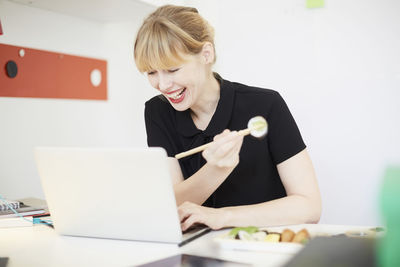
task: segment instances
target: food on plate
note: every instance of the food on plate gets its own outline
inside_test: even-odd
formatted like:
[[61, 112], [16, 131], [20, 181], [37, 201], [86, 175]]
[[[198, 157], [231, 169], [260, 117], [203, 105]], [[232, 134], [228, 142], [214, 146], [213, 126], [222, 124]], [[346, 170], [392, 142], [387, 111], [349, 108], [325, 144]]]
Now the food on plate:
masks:
[[238, 236], [239, 231], [243, 231], [249, 233], [247, 234], [252, 234], [259, 231], [258, 227], [250, 226], [248, 227], [238, 227], [234, 228], [229, 232], [229, 236], [235, 238], [235, 239], [239, 239], [239, 234]]
[[281, 234], [279, 233], [269, 233], [266, 237], [264, 241], [269, 242], [279, 242], [281, 238]]
[[293, 230], [288, 229], [284, 229], [281, 235], [281, 242], [291, 242], [293, 239], [295, 235], [295, 232], [291, 231]]
[[306, 242], [310, 239], [310, 234], [305, 228], [296, 233], [289, 229], [283, 229], [282, 233], [274, 232], [268, 232], [267, 230], [252, 226], [247, 227], [237, 227], [232, 229], [228, 234], [228, 239], [235, 239], [245, 241], [256, 241], [277, 243], [278, 242], [287, 242], [298, 243], [302, 244]]
[[238, 238], [236, 239], [247, 241], [255, 241], [255, 238], [252, 236], [253, 235], [245, 231], [241, 230], [240, 230], [237, 235]]
[[294, 237], [292, 241], [292, 242], [297, 243], [304, 243], [308, 241], [310, 237], [310, 235], [306, 229], [303, 229], [299, 231]]
[[258, 231], [260, 232], [256, 232], [252, 234], [252, 235], [256, 241], [264, 241], [269, 234], [268, 234], [264, 231]]

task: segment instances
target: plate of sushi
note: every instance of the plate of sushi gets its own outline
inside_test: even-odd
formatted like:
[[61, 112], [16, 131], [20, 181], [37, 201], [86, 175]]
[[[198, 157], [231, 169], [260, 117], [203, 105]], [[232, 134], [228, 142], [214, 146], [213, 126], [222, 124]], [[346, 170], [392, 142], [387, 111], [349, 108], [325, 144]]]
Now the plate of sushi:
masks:
[[254, 227], [253, 225], [248, 227], [236, 227], [225, 233], [216, 237], [214, 241], [218, 243], [221, 247], [226, 249], [258, 251], [275, 252], [287, 253], [294, 254], [304, 247], [304, 245], [310, 240], [311, 236], [309, 232], [306, 228], [299, 229], [298, 231], [288, 228], [284, 228], [281, 230]]

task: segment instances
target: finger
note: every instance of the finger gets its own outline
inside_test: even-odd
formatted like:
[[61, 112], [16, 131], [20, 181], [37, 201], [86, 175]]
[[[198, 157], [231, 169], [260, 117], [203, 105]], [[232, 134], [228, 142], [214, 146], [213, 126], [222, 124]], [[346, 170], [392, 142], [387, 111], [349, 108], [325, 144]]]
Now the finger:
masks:
[[185, 221], [191, 214], [187, 212], [178, 212], [179, 216], [179, 219], [181, 223]]
[[232, 131], [225, 135], [220, 137], [216, 140], [211, 143], [211, 145], [206, 149], [209, 149], [213, 151], [217, 150], [220, 147], [225, 144], [235, 140], [237, 136], [239, 136], [238, 132], [236, 131]]
[[217, 166], [222, 167], [231, 167], [236, 166], [239, 162], [239, 154], [241, 149], [243, 138], [244, 137], [240, 137], [235, 144], [233, 148], [229, 151], [218, 161]]
[[231, 154], [233, 149], [234, 149], [235, 145], [233, 142], [229, 142], [219, 147], [219, 149], [214, 152], [213, 155], [216, 160], [221, 160], [226, 157], [230, 155]]
[[188, 229], [192, 226], [193, 222], [192, 223], [193, 219], [192, 221], [190, 216], [186, 221], [182, 222], [181, 223], [181, 228], [182, 232], [186, 231]]
[[[236, 131], [224, 130], [224, 132], [214, 137], [218, 137], [217, 140], [218, 141], [223, 142], [231, 139], [235, 137], [234, 136], [238, 135], [238, 132]], [[221, 141], [222, 140], [224, 141]]]
[[234, 136], [236, 137], [230, 141], [232, 142], [234, 146], [233, 149], [238, 150], [240, 150], [241, 146], [242, 146], [243, 140], [244, 137], [240, 135], [236, 135], [238, 136]]
[[229, 143], [221, 146], [216, 150], [215, 151], [209, 150], [204, 150], [202, 154], [204, 158], [205, 158], [207, 162], [216, 164], [217, 165], [220, 160], [222, 160], [232, 154], [238, 154], [238, 148], [234, 148], [238, 146], [233, 143]]
[[233, 150], [238, 153], [240, 152], [243, 142], [243, 140], [244, 136], [238, 136], [238, 139], [236, 141], [235, 146]]
[[188, 229], [192, 226], [199, 223], [203, 223], [203, 219], [202, 221], [200, 215], [196, 214], [192, 214], [187, 220], [182, 223], [181, 222], [181, 227], [182, 231], [186, 231]]
[[228, 133], [230, 134], [225, 137], [213, 142], [214, 143], [202, 152], [203, 157], [210, 163], [214, 164], [218, 166], [220, 165], [218, 162], [230, 154], [235, 154], [239, 153], [243, 140], [243, 136], [240, 135], [235, 131]]
[[235, 136], [232, 137], [234, 138], [229, 138], [229, 140], [227, 142], [220, 144], [217, 148], [214, 153], [215, 156], [219, 158], [222, 158], [228, 155], [233, 151], [236, 151], [238, 146], [241, 146], [241, 139], [243, 138], [237, 135]]
[[225, 129], [223, 132], [215, 136], [214, 136], [213, 140], [217, 140], [225, 136], [230, 133], [230, 130], [229, 129]]
[[239, 156], [234, 156], [236, 157], [225, 158], [217, 163], [217, 166], [221, 168], [229, 168], [234, 167], [238, 165], [240, 160], [239, 161]]
[[189, 202], [185, 202], [179, 206], [178, 209], [178, 213], [180, 222], [184, 221], [186, 218], [190, 216], [191, 212], [191, 204], [193, 204]]
[[232, 153], [232, 155], [229, 155], [221, 159], [217, 162], [217, 166], [222, 168], [227, 167], [232, 167], [236, 166], [239, 162], [239, 155], [236, 153]]

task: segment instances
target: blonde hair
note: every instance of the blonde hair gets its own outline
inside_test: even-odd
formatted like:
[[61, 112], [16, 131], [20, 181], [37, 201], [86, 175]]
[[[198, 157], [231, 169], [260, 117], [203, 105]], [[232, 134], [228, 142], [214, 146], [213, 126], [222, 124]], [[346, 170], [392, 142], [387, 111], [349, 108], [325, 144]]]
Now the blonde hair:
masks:
[[208, 22], [200, 16], [196, 8], [170, 5], [166, 5], [159, 8], [148, 16], [144, 21], [137, 34], [134, 49], [134, 56], [136, 65], [140, 72], [146, 72], [158, 69], [168, 69], [174, 66], [177, 66], [185, 62], [185, 55], [189, 54], [194, 55], [200, 53], [205, 42], [210, 42], [214, 47], [214, 30]]

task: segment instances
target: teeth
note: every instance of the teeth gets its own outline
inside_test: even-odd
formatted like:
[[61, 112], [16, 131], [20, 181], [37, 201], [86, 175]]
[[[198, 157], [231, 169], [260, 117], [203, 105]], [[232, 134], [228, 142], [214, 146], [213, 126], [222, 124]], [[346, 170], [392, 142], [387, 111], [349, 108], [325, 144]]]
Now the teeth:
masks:
[[185, 88], [183, 88], [183, 89], [172, 94], [168, 94], [168, 97], [175, 99], [178, 99], [179, 98], [181, 93], [182, 93]]

